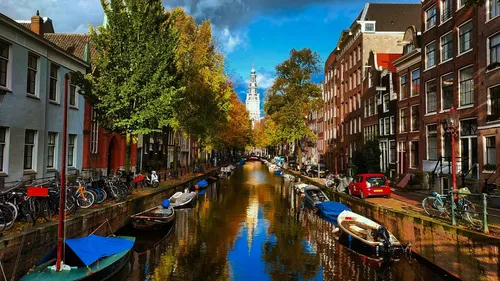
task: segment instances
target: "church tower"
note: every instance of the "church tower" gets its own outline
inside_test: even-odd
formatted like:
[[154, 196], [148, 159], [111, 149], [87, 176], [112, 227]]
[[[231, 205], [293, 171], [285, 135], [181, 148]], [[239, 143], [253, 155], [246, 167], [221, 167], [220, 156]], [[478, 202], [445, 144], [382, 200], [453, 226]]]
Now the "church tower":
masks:
[[246, 106], [248, 113], [249, 111], [250, 118], [252, 122], [252, 127], [254, 127], [255, 123], [261, 120], [260, 111], [260, 101], [259, 94], [257, 90], [257, 82], [256, 78], [257, 78], [256, 72], [253, 66], [252, 67], [250, 78], [249, 89], [247, 93], [246, 100]]

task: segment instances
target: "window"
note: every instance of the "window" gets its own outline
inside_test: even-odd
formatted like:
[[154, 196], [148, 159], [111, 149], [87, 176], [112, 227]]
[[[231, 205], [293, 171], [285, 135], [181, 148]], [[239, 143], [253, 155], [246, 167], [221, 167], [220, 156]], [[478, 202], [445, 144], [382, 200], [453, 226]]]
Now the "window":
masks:
[[29, 53], [28, 56], [28, 63], [27, 84], [27, 93], [34, 95], [36, 95], [36, 83], [37, 73], [38, 57], [33, 54]]
[[407, 75], [402, 75], [400, 79], [401, 87], [401, 94], [400, 99], [402, 100], [408, 98], [408, 90]]
[[453, 73], [449, 73], [451, 74], [444, 75], [442, 78], [441, 83], [442, 107], [442, 110], [445, 110], [450, 109], [453, 105], [453, 85], [454, 81], [453, 77]]
[[70, 85], [69, 94], [69, 105], [75, 107], [77, 106], [76, 93], [76, 86], [74, 85]]
[[7, 129], [4, 127], [0, 127], [0, 171], [3, 172], [4, 172], [4, 164], [6, 145], [6, 134]]
[[419, 105], [415, 105], [411, 107], [411, 130], [412, 132], [420, 130], [419, 129]]
[[428, 125], [427, 128], [427, 159], [430, 160], [437, 160], [437, 125], [433, 124], [435, 125]]
[[34, 161], [36, 134], [37, 132], [34, 130], [26, 130], [25, 133], [25, 137], [24, 158], [24, 166], [23, 166], [25, 170], [32, 170], [34, 167]]
[[459, 75], [460, 83], [459, 81], [460, 102], [460, 106], [464, 106], [474, 104], [474, 96], [473, 92], [474, 90], [474, 86], [473, 67], [471, 66], [466, 68], [459, 71]]
[[373, 76], [371, 70], [369, 70], [368, 73], [369, 83], [369, 87], [372, 87], [374, 82], [373, 80]]
[[409, 43], [409, 44], [404, 45], [403, 50], [403, 55], [405, 55], [409, 53], [414, 50], [414, 46], [413, 43]]
[[443, 155], [446, 159], [443, 160], [445, 161], [451, 161], [452, 154], [451, 139], [451, 135], [447, 128], [447, 125], [444, 121], [442, 124], [442, 129], [443, 145], [444, 155]]
[[68, 162], [67, 166], [70, 167], [75, 167], [75, 149], [76, 139], [77, 135], [73, 134], [69, 134], [68, 143]]
[[500, 120], [500, 85], [496, 85], [498, 86], [489, 89], [488, 98], [488, 112], [487, 121], [495, 121]]
[[49, 93], [49, 100], [56, 101], [57, 99], [57, 88], [58, 72], [59, 68], [57, 65], [51, 64], [50, 69], [50, 74]]
[[381, 118], [379, 120], [379, 135], [382, 136], [384, 135], [384, 120], [385, 119]]
[[384, 133], [385, 135], [389, 135], [390, 131], [390, 119], [389, 117], [385, 117], [384, 120]]
[[411, 141], [410, 144], [410, 167], [415, 168], [419, 166], [418, 164], [419, 162], [419, 156], [418, 141]]
[[419, 69], [412, 71], [412, 76], [411, 93], [411, 97], [416, 96], [420, 94], [420, 73]]
[[441, 0], [441, 22], [445, 22], [446, 21], [452, 17], [452, 0]]
[[449, 33], [441, 37], [441, 61], [443, 62], [453, 58], [453, 36], [452, 32], [449, 32]]
[[465, 6], [466, 2], [466, 0], [458, 0], [458, 8], [461, 8]]
[[0, 86], [7, 87], [7, 69], [9, 57], [9, 48], [10, 46], [6, 43], [0, 41]]
[[357, 108], [361, 108], [361, 95], [359, 92], [357, 95]]
[[391, 135], [394, 134], [395, 122], [395, 117], [393, 114], [390, 118], [390, 133]]
[[472, 47], [472, 21], [470, 21], [465, 24], [459, 27], [459, 53], [463, 53], [471, 49]]
[[400, 132], [406, 132], [407, 130], [407, 124], [408, 118], [407, 114], [406, 109], [401, 109], [400, 112]]
[[432, 42], [426, 46], [426, 69], [433, 67], [436, 63], [435, 59], [436, 53], [435, 42]]
[[426, 11], [426, 30], [427, 30], [435, 26], [436, 25], [437, 15], [437, 11], [436, 6], [434, 6], [432, 7]]
[[91, 153], [94, 154], [98, 153], [98, 127], [97, 114], [95, 110], [92, 110], [91, 130]]
[[390, 151], [389, 149], [390, 158], [389, 162], [391, 163], [395, 163], [396, 161], [396, 142], [394, 141], [389, 141], [389, 145]]
[[357, 85], [360, 85], [361, 81], [361, 71], [359, 68], [357, 71]]
[[486, 147], [486, 161], [484, 169], [487, 170], [494, 170], [496, 167], [496, 141], [495, 136], [485, 137]]
[[497, 34], [489, 38], [489, 64], [488, 69], [490, 69], [498, 67], [500, 63], [500, 33], [497, 33]]
[[496, 0], [488, 0], [488, 19], [491, 19], [497, 17], [500, 13], [500, 1]]
[[47, 168], [55, 168], [56, 150], [57, 133], [53, 132], [49, 132], [48, 135], [48, 149], [47, 156], [48, 154], [47, 163]]
[[375, 30], [375, 23], [365, 23], [365, 32], [374, 32]]
[[431, 113], [436, 112], [437, 108], [436, 99], [436, 80], [433, 80], [426, 83], [426, 105], [427, 113]]
[[383, 112], [388, 112], [389, 110], [389, 105], [390, 99], [389, 94], [384, 94], [383, 99]]

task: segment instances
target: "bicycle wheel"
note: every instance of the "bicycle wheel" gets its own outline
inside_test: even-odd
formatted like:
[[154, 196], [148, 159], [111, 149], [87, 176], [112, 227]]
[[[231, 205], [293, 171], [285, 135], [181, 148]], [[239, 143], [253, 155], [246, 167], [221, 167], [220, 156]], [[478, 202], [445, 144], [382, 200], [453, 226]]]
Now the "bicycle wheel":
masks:
[[16, 217], [14, 212], [9, 206], [4, 203], [0, 204], [0, 215], [1, 213], [0, 222], [0, 231], [6, 230], [10, 229], [13, 225], [15, 221]]
[[447, 217], [448, 213], [445, 205], [442, 201], [437, 199], [436, 197], [430, 196], [425, 198], [422, 202], [422, 206], [426, 214], [432, 217]]
[[66, 210], [72, 213], [76, 213], [78, 209], [79, 205], [78, 207], [77, 201], [75, 197], [76, 196], [71, 195], [67, 195], [66, 200]]
[[77, 196], [77, 202], [78, 206], [85, 209], [91, 207], [93, 204], [95, 200], [95, 199], [94, 195], [90, 192], [85, 190], [86, 191], [79, 192]]
[[40, 214], [43, 219], [48, 222], [52, 220], [55, 216], [55, 212], [52, 209], [50, 205], [49, 200], [48, 198], [44, 198], [39, 200], [40, 210]]
[[461, 201], [461, 207], [460, 213], [461, 211], [461, 217], [472, 226], [478, 228], [482, 228], [483, 224], [482, 218], [478, 212], [477, 214], [475, 207], [473, 203], [467, 199], [460, 199]]

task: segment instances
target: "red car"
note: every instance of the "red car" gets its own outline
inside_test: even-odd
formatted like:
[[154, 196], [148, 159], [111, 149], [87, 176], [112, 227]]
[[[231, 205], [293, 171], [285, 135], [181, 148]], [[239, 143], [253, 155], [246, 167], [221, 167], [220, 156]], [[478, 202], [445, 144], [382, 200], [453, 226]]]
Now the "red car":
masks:
[[389, 184], [389, 182], [383, 174], [359, 174], [353, 178], [353, 181], [349, 185], [348, 191], [350, 195], [359, 195], [363, 199], [370, 196], [382, 196], [391, 197], [391, 190]]

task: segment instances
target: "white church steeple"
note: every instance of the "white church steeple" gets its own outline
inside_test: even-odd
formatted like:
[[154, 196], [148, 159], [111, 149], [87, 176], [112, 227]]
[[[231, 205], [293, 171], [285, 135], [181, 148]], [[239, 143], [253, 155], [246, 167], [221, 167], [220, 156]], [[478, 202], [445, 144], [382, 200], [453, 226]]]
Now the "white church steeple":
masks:
[[252, 122], [252, 126], [261, 119], [260, 112], [260, 99], [258, 91], [257, 81], [257, 77], [255, 69], [253, 64], [252, 63], [252, 68], [250, 76], [249, 89], [247, 93], [246, 100], [246, 106], [248, 113], [249, 111], [250, 118]]

